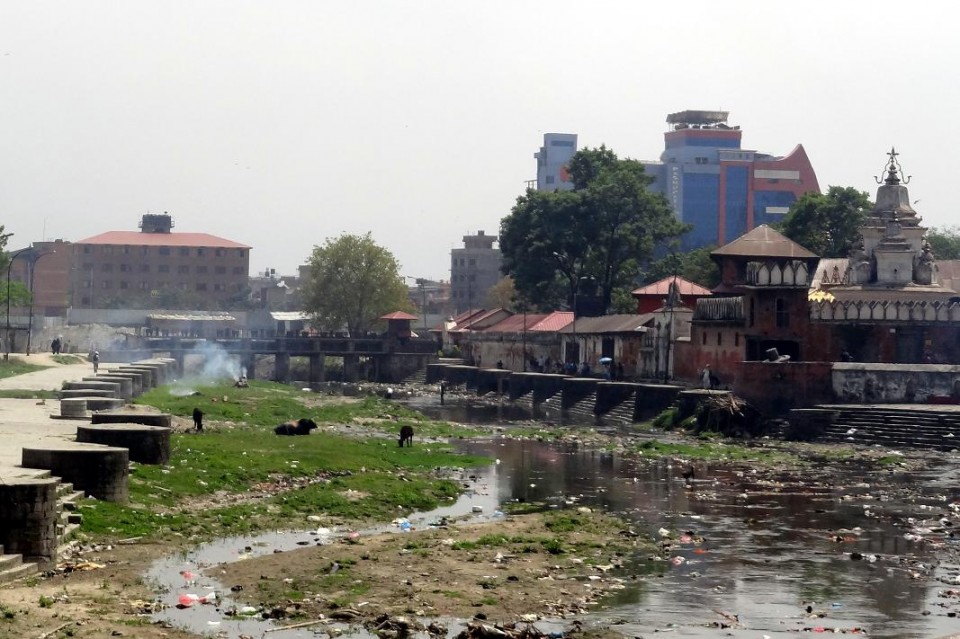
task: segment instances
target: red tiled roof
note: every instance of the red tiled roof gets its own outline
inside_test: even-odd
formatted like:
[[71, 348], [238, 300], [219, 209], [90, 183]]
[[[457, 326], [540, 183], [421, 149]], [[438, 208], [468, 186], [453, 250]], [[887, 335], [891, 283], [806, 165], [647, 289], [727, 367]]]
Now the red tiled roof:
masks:
[[135, 231], [110, 231], [78, 241], [74, 244], [117, 245], [156, 246], [187, 247], [242, 248], [250, 250], [250, 246], [205, 233], [181, 233], [177, 232], [165, 233], [147, 233]]
[[678, 276], [669, 276], [658, 281], [635, 290], [631, 293], [634, 297], [645, 296], [653, 296], [662, 297], [668, 295], [671, 282], [676, 279], [679, 290], [681, 296], [705, 296], [712, 295], [711, 291], [695, 283]]
[[405, 312], [400, 311], [396, 311], [380, 317], [379, 319], [386, 320], [415, 320], [419, 319], [418, 317]]
[[572, 323], [574, 318], [573, 312], [567, 311], [556, 311], [546, 316], [546, 317], [529, 328], [532, 331], [544, 331], [548, 332], [560, 330]]

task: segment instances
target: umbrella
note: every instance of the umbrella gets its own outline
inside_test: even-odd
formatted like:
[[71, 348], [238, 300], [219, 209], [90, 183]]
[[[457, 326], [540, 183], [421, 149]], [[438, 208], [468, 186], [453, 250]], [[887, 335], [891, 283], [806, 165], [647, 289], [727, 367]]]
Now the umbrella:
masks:
[[613, 359], [610, 357], [602, 357], [598, 360], [600, 364], [607, 364], [612, 363]]

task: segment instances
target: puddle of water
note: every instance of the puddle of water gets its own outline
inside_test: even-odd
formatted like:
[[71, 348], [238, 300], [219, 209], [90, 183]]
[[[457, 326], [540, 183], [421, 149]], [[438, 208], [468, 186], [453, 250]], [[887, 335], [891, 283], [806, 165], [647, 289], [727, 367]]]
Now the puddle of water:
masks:
[[[259, 636], [269, 628], [271, 639], [289, 639], [327, 634], [331, 627], [357, 638], [371, 636], [361, 629], [334, 622], [317, 626], [277, 631], [278, 626], [291, 625], [290, 621], [275, 624], [260, 618], [258, 614], [228, 615], [244, 607], [232, 597], [231, 585], [218, 582], [214, 577], [217, 565], [318, 544], [331, 543], [353, 531], [337, 529], [321, 535], [316, 528], [307, 528], [301, 531], [280, 531], [252, 536], [239, 536], [221, 539], [200, 545], [184, 553], [164, 558], [154, 563], [145, 576], [148, 583], [153, 584], [159, 593], [158, 600], [167, 607], [152, 616], [153, 621], [165, 622], [201, 635], [213, 634], [219, 637], [234, 639], [242, 635]], [[425, 528], [444, 517], [453, 519], [468, 516], [475, 521], [494, 520], [502, 516], [499, 510], [499, 465], [491, 465], [464, 473], [461, 481], [468, 489], [453, 503], [425, 513], [412, 513], [407, 518], [412, 529]], [[215, 605], [196, 603], [186, 608], [177, 608], [181, 596], [191, 594], [202, 597], [212, 592], [220, 597]], [[393, 524], [359, 531], [362, 536], [386, 532], [405, 533]], [[460, 624], [457, 620], [443, 620], [452, 632], [459, 632]]]
[[[678, 543], [658, 550], [661, 562], [638, 556], [623, 576], [629, 587], [600, 610], [582, 618], [586, 625], [610, 626], [630, 637], [652, 632], [670, 632], [681, 637], [715, 637], [805, 636], [809, 632], [865, 628], [872, 637], [913, 638], [944, 636], [959, 630], [960, 596], [940, 597], [941, 592], [960, 589], [958, 545], [949, 531], [958, 514], [949, 506], [960, 498], [955, 478], [960, 477], [960, 460], [946, 456], [936, 470], [913, 473], [880, 471], [867, 476], [856, 465], [808, 469], [802, 476], [754, 471], [747, 465], [696, 464], [696, 477], [689, 488], [680, 477], [681, 468], [662, 460], [649, 460], [582, 448], [575, 443], [501, 439], [453, 442], [465, 452], [498, 458], [501, 463], [467, 473], [477, 475], [476, 486], [453, 505], [408, 517], [415, 528], [443, 517], [460, 517], [479, 507], [481, 518], [491, 518], [501, 504], [514, 500], [591, 506], [623, 516], [641, 536], [658, 540], [661, 527], [674, 538], [687, 531], [703, 538], [703, 544]], [[224, 637], [260, 636], [272, 622], [224, 617], [223, 611], [237, 605], [230, 597], [229, 585], [203, 578], [199, 585], [186, 585], [180, 571], [201, 571], [222, 562], [318, 543], [315, 530], [219, 540], [155, 564], [146, 577], [164, 588], [163, 601], [173, 607], [183, 592], [207, 593], [212, 588], [223, 596], [219, 609], [209, 606], [165, 610], [155, 616], [175, 625]], [[266, 634], [277, 639], [327, 634], [329, 625]], [[570, 621], [538, 623], [540, 630], [562, 630]], [[722, 630], [713, 624], [732, 621], [719, 613], [737, 616], [738, 623]], [[353, 637], [369, 637], [365, 631], [334, 625]], [[924, 520], [933, 530], [911, 537]], [[457, 623], [446, 620], [452, 636], [458, 631]]]

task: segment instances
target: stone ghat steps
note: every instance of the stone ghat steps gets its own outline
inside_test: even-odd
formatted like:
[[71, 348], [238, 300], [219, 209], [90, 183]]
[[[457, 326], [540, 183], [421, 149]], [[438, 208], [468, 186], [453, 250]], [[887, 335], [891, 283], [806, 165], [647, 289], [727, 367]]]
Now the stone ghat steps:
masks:
[[26, 577], [38, 574], [39, 569], [36, 563], [24, 562], [21, 554], [4, 554], [2, 545], [0, 548], [0, 583], [8, 583]]
[[600, 416], [603, 423], [618, 423], [629, 424], [634, 423], [634, 405], [635, 399], [632, 394], [620, 403]]
[[838, 415], [836, 421], [824, 428], [819, 441], [944, 450], [960, 449], [960, 414], [953, 412], [940, 412], [925, 410], [868, 408], [835, 408]]
[[573, 404], [566, 409], [567, 415], [575, 416], [582, 420], [593, 421], [596, 419], [595, 407], [596, 405], [596, 393], [593, 392]]
[[[84, 498], [84, 492], [76, 490], [70, 482], [61, 482], [57, 487], [57, 505], [59, 512], [59, 519], [56, 525], [57, 547], [57, 556], [62, 556], [72, 545], [72, 541], [81, 526], [82, 516], [76, 511], [78, 502]], [[25, 562], [21, 554], [5, 554], [2, 544], [0, 547], [0, 583], [7, 583], [20, 579], [40, 574], [40, 566], [35, 562]], [[47, 471], [41, 474], [48, 478], [51, 474]]]

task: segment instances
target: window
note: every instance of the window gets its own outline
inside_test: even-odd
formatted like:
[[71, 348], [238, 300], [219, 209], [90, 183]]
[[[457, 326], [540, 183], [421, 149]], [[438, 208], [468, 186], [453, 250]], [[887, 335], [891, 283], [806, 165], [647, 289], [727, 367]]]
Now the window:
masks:
[[123, 249], [123, 254], [125, 255], [129, 255], [130, 253], [130, 247], [128, 246], [124, 246]]
[[226, 267], [224, 266], [216, 266], [214, 270], [215, 274], [221, 275], [226, 274]]
[[242, 257], [241, 258], [245, 256], [245, 250], [243, 249], [238, 249], [237, 252], [238, 257]]
[[181, 290], [187, 290], [189, 287], [189, 283], [185, 282], [182, 282], [178, 284], [178, 288]]
[[171, 250], [170, 247], [165, 246], [161, 246], [158, 250], [159, 255], [162, 255], [167, 256], [171, 254]]
[[84, 254], [88, 254], [91, 253], [92, 248], [88, 245], [84, 245], [83, 248], [83, 252]]
[[786, 300], [782, 298], [778, 298], [776, 301], [776, 326], [779, 328], [784, 328], [789, 327], [789, 312]]
[[554, 184], [555, 180], [554, 176], [550, 175], [546, 176], [545, 177], [545, 183], [548, 184]]
[[167, 264], [160, 264], [162, 265], [158, 265], [158, 272], [163, 273], [168, 273], [169, 271], [169, 265]]
[[707, 337], [706, 331], [705, 330], [702, 334], [702, 345], [706, 345]]
[[113, 247], [111, 246], [103, 246], [101, 251], [103, 255], [108, 255], [112, 254], [113, 250], [112, 252]]
[[101, 271], [104, 272], [112, 272], [113, 270], [113, 264], [107, 263], [101, 265]]
[[140, 281], [139, 284], [139, 289], [142, 290], [146, 290], [148, 287], [148, 283], [145, 281]]
[[469, 266], [476, 266], [476, 259], [471, 258], [469, 261]]
[[82, 281], [82, 287], [85, 288], [91, 288], [92, 286], [92, 281], [88, 279], [86, 279]]
[[119, 285], [120, 289], [124, 290], [128, 289], [129, 283], [126, 281], [121, 281]]
[[221, 291], [225, 290], [224, 284], [216, 283], [213, 286], [214, 291]]
[[196, 267], [196, 273], [201, 274], [206, 274], [208, 271], [208, 267], [204, 265], [202, 265]]
[[243, 267], [237, 266], [235, 268], [234, 266], [232, 271], [234, 275], [242, 275], [243, 273]]
[[150, 272], [150, 268], [149, 264], [140, 264], [139, 267], [139, 272], [143, 273]]
[[103, 280], [101, 284], [101, 288], [104, 289], [110, 289], [111, 287], [111, 281], [109, 280]]
[[145, 246], [141, 246], [140, 248], [140, 252], [141, 256], [147, 256], [149, 253], [149, 247]]
[[123, 263], [119, 265], [119, 271], [122, 272], [130, 272], [131, 270], [131, 265], [126, 263]]
[[717, 336], [717, 347], [722, 346], [722, 332], [718, 331]]
[[90, 304], [90, 297], [86, 296], [81, 298], [81, 304], [87, 306], [91, 305]]
[[180, 256], [189, 256], [190, 251], [189, 248], [185, 247], [181, 247], [178, 252]]
[[207, 289], [207, 284], [205, 283], [197, 283], [196, 286], [196, 290], [199, 291], [206, 291]]
[[177, 270], [178, 274], [188, 274], [189, 272], [189, 266], [187, 265], [178, 265]]
[[82, 267], [84, 271], [92, 271], [95, 265], [91, 262], [86, 262], [88, 263], [84, 263]]
[[197, 254], [198, 256], [202, 256], [205, 255], [205, 248], [201, 247], [199, 248], [197, 248]]
[[220, 257], [224, 256], [225, 252], [226, 251], [222, 248], [219, 248], [215, 249], [215, 255], [216, 257]]
[[749, 326], [753, 328], [755, 321], [755, 306], [754, 301], [752, 297], [749, 301]]
[[574, 142], [571, 140], [550, 140], [550, 146], [559, 147], [565, 147], [570, 148], [574, 147]]
[[739, 346], [739, 333], [735, 333], [735, 346]]

